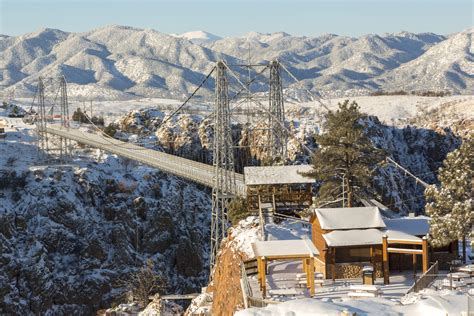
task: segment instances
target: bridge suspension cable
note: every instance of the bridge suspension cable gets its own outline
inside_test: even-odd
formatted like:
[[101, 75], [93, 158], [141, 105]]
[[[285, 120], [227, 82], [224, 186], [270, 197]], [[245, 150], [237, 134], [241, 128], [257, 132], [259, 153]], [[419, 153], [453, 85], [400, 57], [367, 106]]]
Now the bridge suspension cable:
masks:
[[205, 83], [210, 77], [215, 70], [217, 68], [214, 66], [204, 79], [197, 87], [187, 99], [172, 113], [168, 116], [168, 118], [163, 120], [158, 126], [157, 129], [159, 128], [168, 121], [175, 115], [189, 102]]
[[416, 183], [416, 184], [420, 184], [424, 187], [426, 188], [430, 185], [428, 184], [416, 176], [408, 170], [399, 164], [394, 160], [391, 158], [387, 156], [386, 159], [386, 161], [392, 164], [399, 169], [403, 171], [404, 171], [405, 175], [407, 175], [415, 179]]
[[[277, 116], [272, 113], [268, 113], [273, 119], [275, 123], [279, 124], [288, 134], [290, 136], [299, 142], [302, 147], [310, 154], [314, 153], [313, 152], [310, 148], [306, 146], [306, 144], [295, 136], [285, 125], [284, 122], [280, 122], [280, 121]], [[245, 84], [243, 84], [236, 74], [226, 65], [226, 67], [229, 71], [229, 72], [243, 88], [245, 90], [250, 94], [250, 90], [247, 88]], [[259, 101], [249, 95], [249, 99], [253, 102], [262, 110], [266, 112], [268, 112], [264, 105]]]

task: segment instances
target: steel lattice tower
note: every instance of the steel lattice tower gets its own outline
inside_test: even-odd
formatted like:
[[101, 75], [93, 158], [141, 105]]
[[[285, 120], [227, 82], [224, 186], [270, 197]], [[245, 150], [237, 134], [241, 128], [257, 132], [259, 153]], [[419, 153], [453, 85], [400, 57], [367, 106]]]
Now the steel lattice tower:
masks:
[[45, 95], [45, 87], [44, 82], [42, 77], [39, 77], [38, 82], [37, 98], [38, 102], [38, 116], [36, 121], [38, 138], [38, 142], [39, 154], [40, 160], [44, 159], [48, 150], [48, 142], [46, 130], [46, 118]]
[[268, 144], [270, 156], [273, 162], [284, 162], [286, 159], [287, 146], [287, 134], [284, 127], [285, 121], [283, 93], [280, 64], [277, 60], [271, 62], [270, 67], [269, 99], [268, 120]]
[[226, 66], [223, 61], [219, 61], [216, 66], [216, 88], [215, 105], [214, 124], [213, 159], [214, 173], [212, 193], [211, 237], [210, 269], [212, 274], [221, 240], [226, 236], [228, 222], [227, 217], [227, 209], [229, 201], [233, 198], [232, 192], [235, 190], [236, 184], [234, 169], [234, 158], [231, 125], [231, 113], [229, 105], [228, 88], [228, 80], [226, 74]]
[[38, 137], [39, 158], [46, 162], [55, 155], [61, 163], [67, 162], [70, 157], [71, 140], [60, 137], [52, 137], [46, 132], [48, 121], [54, 122], [55, 107], [56, 97], [52, 100], [48, 100], [52, 103], [50, 109], [47, 110], [46, 90], [53, 94], [60, 95], [60, 124], [62, 128], [69, 128], [69, 116], [67, 92], [67, 84], [65, 78], [62, 77], [57, 80], [50, 78], [39, 77], [38, 82], [37, 98], [38, 102], [38, 116], [36, 121]]
[[[61, 98], [60, 104], [60, 108], [61, 126], [64, 128], [69, 128], [69, 109], [68, 104], [67, 87], [67, 83], [64, 77], [61, 77], [59, 86]], [[60, 138], [60, 160], [63, 162], [68, 161], [71, 156], [71, 143], [69, 139], [64, 138]]]

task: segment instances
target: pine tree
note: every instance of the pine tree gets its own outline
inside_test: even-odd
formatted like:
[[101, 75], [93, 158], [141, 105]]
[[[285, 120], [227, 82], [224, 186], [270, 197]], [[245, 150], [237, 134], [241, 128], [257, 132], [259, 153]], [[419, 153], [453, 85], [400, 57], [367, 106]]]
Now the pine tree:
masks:
[[80, 122], [82, 121], [82, 118], [83, 114], [81, 109], [79, 108], [77, 108], [77, 110], [73, 112], [72, 119], [73, 121]]
[[354, 195], [359, 193], [363, 195], [369, 185], [374, 167], [382, 161], [384, 156], [382, 151], [374, 147], [365, 132], [361, 121], [364, 116], [360, 111], [356, 101], [349, 104], [349, 100], [345, 100], [336, 111], [328, 111], [323, 126], [324, 134], [316, 136], [316, 140], [320, 147], [312, 157], [313, 171], [307, 174], [322, 182], [318, 192], [317, 202], [320, 206], [334, 204], [340, 205], [344, 191], [348, 207], [354, 206]]
[[436, 247], [445, 246], [453, 241], [465, 238], [469, 233], [471, 229], [471, 214], [473, 210], [473, 194], [474, 184], [473, 180], [474, 150], [474, 140], [471, 138], [467, 140], [457, 149], [448, 154], [439, 171], [438, 178], [440, 182], [440, 186], [431, 185], [425, 191], [426, 203], [426, 213], [431, 217], [429, 239], [431, 244]]

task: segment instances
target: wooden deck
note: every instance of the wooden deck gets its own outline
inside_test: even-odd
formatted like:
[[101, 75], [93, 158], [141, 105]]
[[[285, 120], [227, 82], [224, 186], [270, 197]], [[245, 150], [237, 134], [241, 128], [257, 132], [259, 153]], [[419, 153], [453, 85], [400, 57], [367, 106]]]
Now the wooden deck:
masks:
[[[285, 301], [304, 298], [310, 298], [309, 290], [304, 287], [299, 286], [296, 274], [303, 272], [302, 263], [299, 261], [284, 261], [286, 262], [277, 261], [268, 264], [267, 284], [267, 299], [277, 301]], [[355, 279], [348, 279], [324, 280], [322, 287], [317, 285], [314, 298], [347, 299], [351, 291], [351, 286], [362, 285], [362, 277]], [[412, 285], [414, 281], [412, 273], [403, 273], [401, 274], [392, 274], [390, 277], [390, 284], [386, 285], [383, 284], [383, 278], [378, 278], [375, 283], [382, 293], [379, 296], [391, 299], [399, 299], [404, 296]], [[253, 293], [254, 297], [262, 298], [258, 283], [257, 276], [249, 276], [249, 283]], [[285, 295], [284, 293], [290, 293]]]

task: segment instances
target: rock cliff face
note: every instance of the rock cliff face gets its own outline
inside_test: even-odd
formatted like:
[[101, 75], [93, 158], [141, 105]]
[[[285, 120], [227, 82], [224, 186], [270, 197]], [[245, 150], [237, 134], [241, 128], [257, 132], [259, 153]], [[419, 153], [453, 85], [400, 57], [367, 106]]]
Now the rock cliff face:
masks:
[[[381, 124], [376, 117], [370, 117], [366, 120], [367, 132], [374, 145], [384, 150], [388, 156], [407, 169], [422, 180], [430, 184], [437, 183], [436, 175], [440, 166], [448, 153], [458, 147], [461, 141], [450, 128], [443, 129], [442, 133], [426, 128], [412, 126], [398, 127]], [[404, 171], [397, 168], [392, 164], [387, 164], [376, 170], [372, 183], [381, 201], [388, 207], [405, 214], [411, 211], [422, 213], [424, 209], [424, 187], [418, 184], [416, 180], [406, 175]]]
[[[464, 118], [451, 120], [449, 125], [441, 125], [435, 121], [413, 121], [412, 125], [398, 126], [392, 126], [382, 123], [375, 117], [368, 117], [364, 122], [367, 133], [374, 145], [382, 149], [393, 159], [427, 183], [436, 183], [436, 173], [447, 153], [453, 150], [460, 144], [461, 138], [469, 132], [472, 121]], [[154, 143], [168, 152], [191, 159], [208, 163], [212, 163], [212, 151], [213, 127], [208, 119], [204, 119], [200, 116], [184, 114], [167, 121], [163, 126], [151, 125], [123, 126], [125, 132], [132, 133], [136, 130], [145, 131], [141, 134], [155, 133]], [[377, 170], [371, 185], [377, 193], [376, 197], [388, 206], [403, 213], [411, 211], [422, 212], [424, 206], [423, 189], [414, 179], [406, 176], [403, 171], [389, 164]], [[251, 133], [245, 126], [233, 125], [233, 132], [234, 143], [243, 146], [235, 150], [236, 171], [243, 172], [243, 165], [262, 165], [269, 160], [268, 153], [263, 146], [268, 135], [258, 126]], [[301, 143], [312, 149], [318, 148], [314, 136], [321, 132], [320, 126], [321, 120], [316, 123], [316, 119], [307, 118], [292, 121], [287, 125], [294, 137], [289, 137], [287, 146], [290, 163], [310, 163], [311, 158], [302, 147]], [[150, 116], [149, 111], [155, 110], [143, 110], [139, 116], [146, 118]], [[147, 122], [142, 117], [134, 121]], [[128, 115], [138, 115], [134, 112]]]
[[[172, 293], [196, 292], [207, 283], [210, 216], [211, 203], [208, 189], [182, 180], [170, 175], [111, 156], [98, 157], [94, 152], [83, 152], [85, 158], [76, 159], [71, 166], [55, 167], [28, 167], [34, 164], [35, 147], [26, 142], [22, 143], [22, 137], [28, 140], [30, 136], [11, 133], [16, 140], [0, 145], [0, 314], [64, 314], [87, 315], [122, 301], [123, 282], [149, 259], [154, 261], [156, 270], [168, 279], [168, 291]], [[188, 158], [210, 163], [213, 134], [212, 122], [197, 115], [181, 115], [162, 124], [165, 115], [153, 109], [133, 112], [119, 120], [120, 132], [128, 137]], [[415, 127], [395, 127], [382, 124], [375, 118], [367, 118], [367, 132], [375, 145], [385, 149], [390, 156], [426, 182], [433, 183], [438, 168], [447, 153], [458, 145], [460, 135], [443, 126], [441, 130], [434, 131], [419, 124]], [[401, 212], [423, 209], [422, 188], [392, 165], [379, 168], [373, 184], [385, 204]], [[237, 284], [238, 266], [231, 264], [245, 258], [245, 254], [231, 244], [239, 242], [231, 239], [229, 246], [224, 246], [214, 285], [218, 288], [225, 288], [226, 292], [216, 292], [215, 308], [224, 315], [240, 304], [240, 295], [231, 295], [232, 291], [238, 292]], [[298, 138], [310, 146], [315, 147], [313, 135], [319, 132], [319, 126], [309, 120], [292, 122], [290, 126]], [[262, 153], [258, 147], [251, 147], [248, 152], [242, 151], [235, 153], [240, 166], [249, 161], [256, 164], [263, 160]], [[291, 140], [288, 145], [292, 162], [308, 162], [309, 158], [301, 149], [298, 142]], [[250, 143], [248, 131], [240, 126], [234, 126], [234, 143]], [[460, 125], [469, 126], [471, 121]]]
[[153, 260], [156, 272], [164, 275], [168, 282], [168, 291], [172, 293], [197, 292], [207, 279], [209, 242], [210, 200], [206, 190], [198, 186], [146, 167], [126, 167], [120, 159], [110, 156], [101, 163], [78, 161], [70, 168], [49, 167], [30, 170], [14, 163], [9, 168], [2, 164], [0, 174], [0, 314], [30, 315], [37, 314], [88, 315], [121, 301], [125, 282], [132, 272], [140, 268], [148, 258]]

